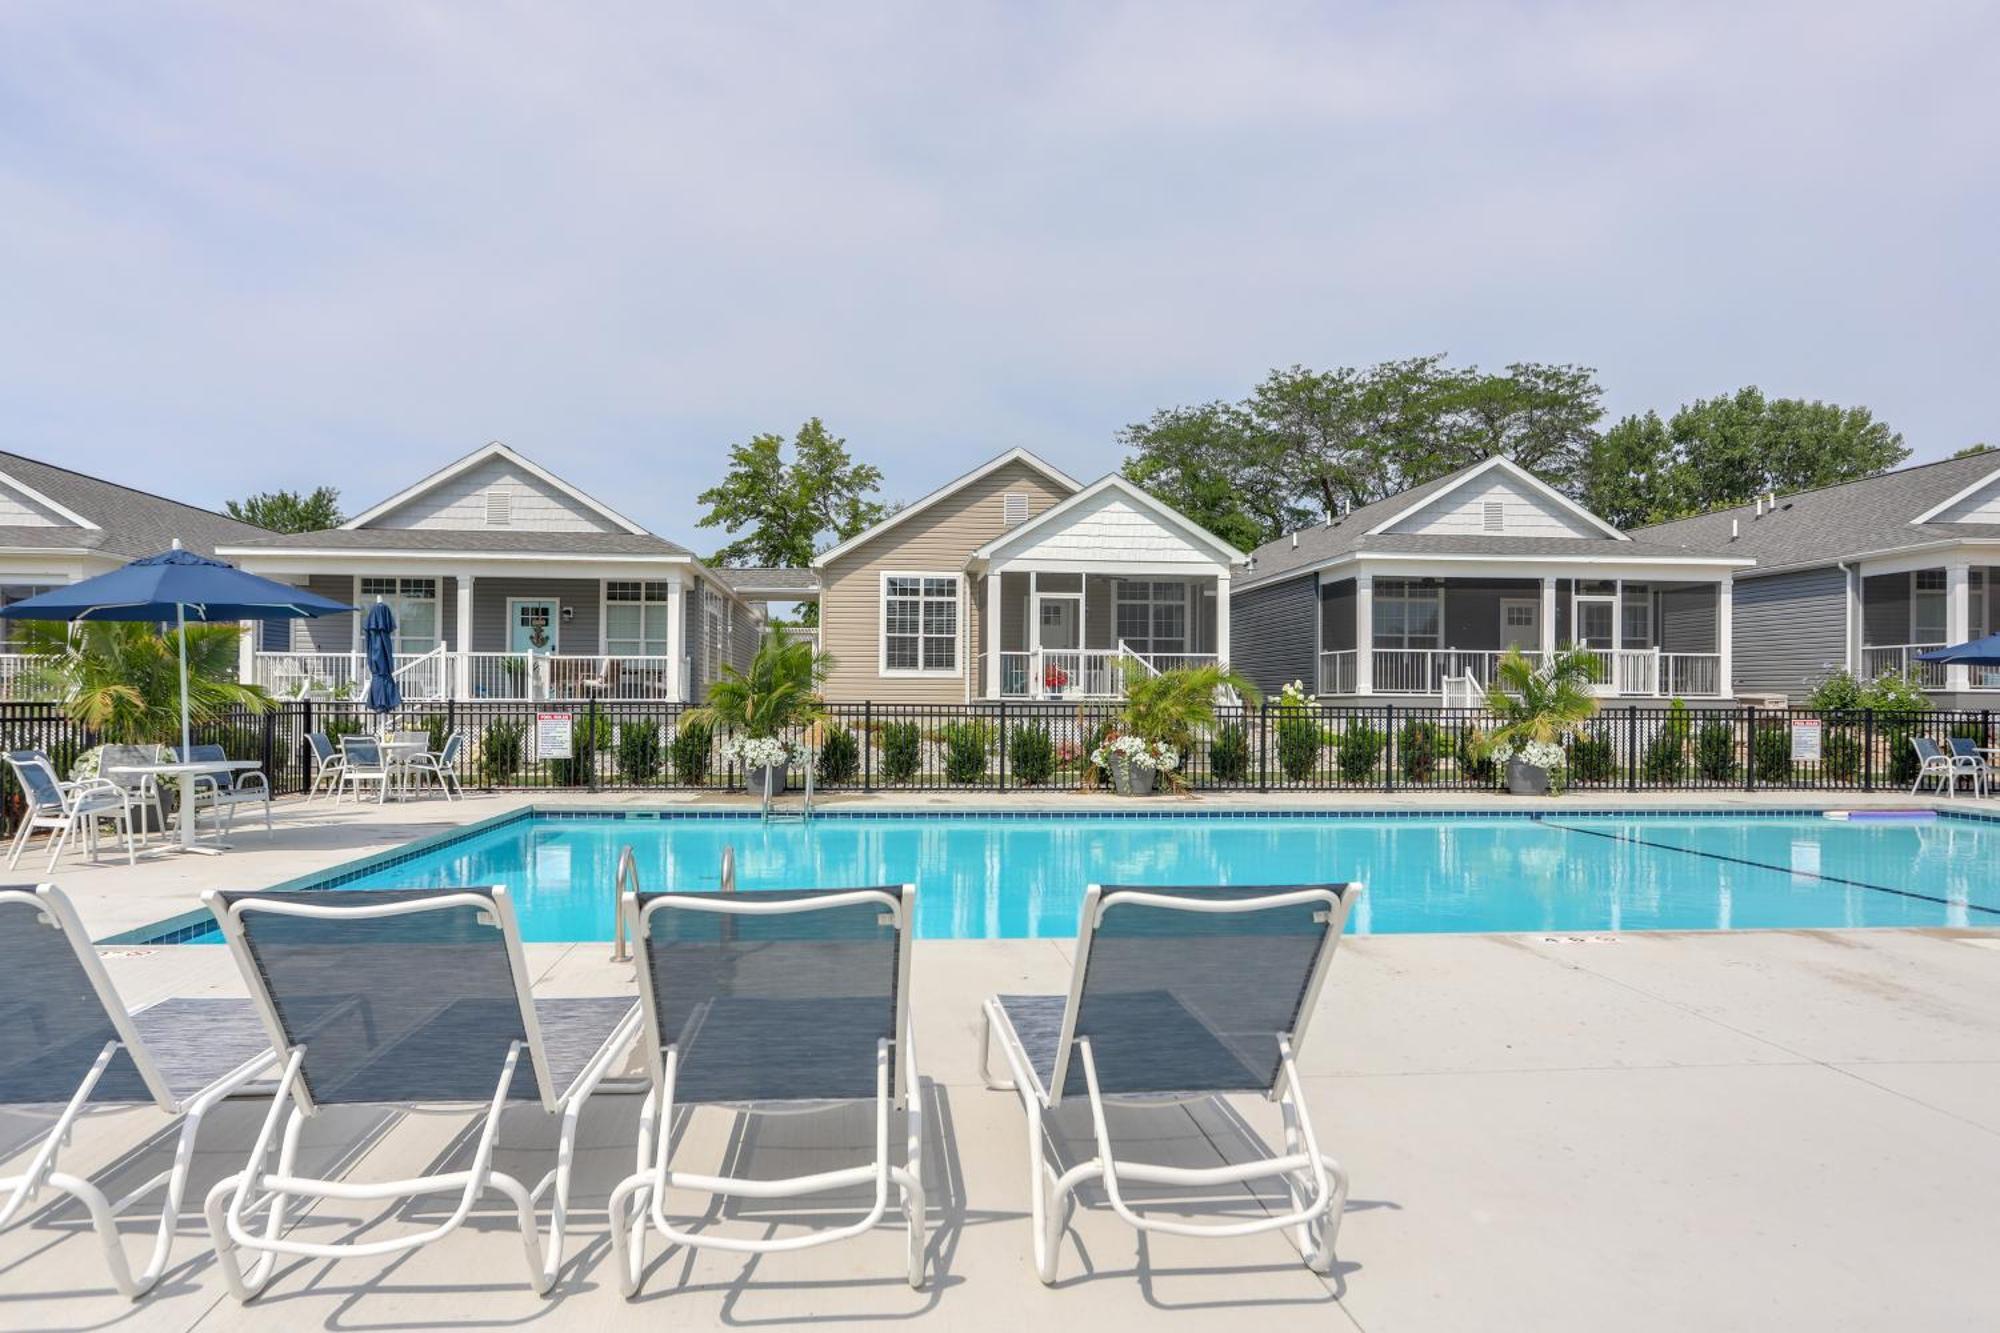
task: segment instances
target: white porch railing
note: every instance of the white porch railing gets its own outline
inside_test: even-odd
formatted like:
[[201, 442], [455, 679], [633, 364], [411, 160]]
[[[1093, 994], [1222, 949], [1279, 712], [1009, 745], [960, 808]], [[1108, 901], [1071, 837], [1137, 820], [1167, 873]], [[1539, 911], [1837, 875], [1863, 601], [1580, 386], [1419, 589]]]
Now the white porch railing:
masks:
[[[505, 701], [574, 700], [596, 697], [612, 700], [667, 700], [685, 694], [686, 666], [677, 673], [670, 659], [658, 656], [624, 657], [498, 653], [455, 653], [440, 649], [424, 654], [398, 654], [396, 676], [406, 701], [419, 702], [459, 697]], [[368, 670], [364, 653], [257, 653], [255, 659], [255, 681], [278, 697], [359, 698], [366, 688]], [[465, 669], [465, 689], [460, 691], [460, 663]]]
[[[1404, 649], [1372, 649], [1373, 690], [1378, 693], [1441, 693], [1447, 677], [1471, 677], [1483, 687], [1492, 683], [1497, 665], [1506, 656], [1505, 651]], [[1541, 665], [1540, 652], [1528, 652], [1524, 654], [1533, 665]]]
[[1131, 659], [1151, 672], [1216, 663], [1214, 654], [1141, 654], [1122, 649], [1088, 650], [1042, 650], [999, 653], [1000, 698], [1117, 698], [1123, 693], [1123, 663]]
[[1319, 656], [1316, 686], [1316, 693], [1323, 696], [1354, 694], [1357, 688], [1358, 653], [1354, 650], [1323, 651]]
[[[1651, 649], [1600, 650], [1603, 676], [1595, 691], [1601, 695], [1717, 697], [1722, 694], [1720, 654], [1670, 654]], [[1442, 694], [1447, 679], [1470, 679], [1482, 689], [1492, 684], [1504, 651], [1439, 649], [1376, 649], [1371, 651], [1372, 693]], [[1353, 649], [1319, 654], [1317, 693], [1327, 696], [1359, 694], [1358, 655]], [[1542, 653], [1533, 651], [1523, 654], [1533, 666], [1542, 665]]]
[[[1941, 643], [1924, 644], [1870, 645], [1862, 648], [1861, 675], [1870, 681], [1884, 674], [1911, 674], [1924, 689], [1944, 689], [1947, 683], [1947, 668], [1944, 664], [1918, 661], [1917, 654], [1945, 646]], [[1980, 677], [1983, 673], [1973, 672], [1974, 678]]]
[[0, 653], [0, 698], [15, 700], [26, 698], [31, 692], [35, 670], [35, 660], [31, 655], [16, 653]]

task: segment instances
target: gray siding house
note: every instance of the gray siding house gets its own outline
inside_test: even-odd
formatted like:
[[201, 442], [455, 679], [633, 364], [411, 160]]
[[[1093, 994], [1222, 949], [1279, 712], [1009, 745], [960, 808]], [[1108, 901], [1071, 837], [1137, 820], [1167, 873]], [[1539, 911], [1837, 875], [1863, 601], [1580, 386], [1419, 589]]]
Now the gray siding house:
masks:
[[1234, 666], [1268, 694], [1298, 680], [1323, 700], [1434, 703], [1484, 689], [1504, 652], [1517, 647], [1535, 661], [1572, 642], [1594, 648], [1605, 662], [1600, 694], [1639, 699], [1728, 697], [1731, 668], [1730, 580], [1753, 563], [1750, 557], [1622, 533], [1515, 464], [1497, 456], [1258, 548], [1232, 597]]
[[1789, 495], [1761, 497], [1751, 504], [1634, 531], [1643, 541], [1751, 556], [1756, 565], [1738, 574], [1734, 584], [1736, 636], [1735, 681], [1738, 691], [1797, 700], [1835, 668], [1870, 678], [1886, 672], [1913, 672], [1942, 706], [1988, 708], [2000, 694], [2000, 671], [1918, 663], [1916, 653], [2000, 631], [2000, 459], [1989, 453], [1916, 466], [1869, 479]]
[[[218, 545], [218, 554], [249, 569], [363, 608], [385, 601], [396, 615], [398, 675], [406, 698], [697, 700], [725, 663], [747, 665], [763, 628], [763, 614], [681, 546], [652, 533], [497, 441], [471, 453], [334, 529], [302, 534], [254, 534]], [[246, 640], [245, 674], [278, 694], [342, 694], [365, 680], [358, 615], [265, 623], [259, 643]]]

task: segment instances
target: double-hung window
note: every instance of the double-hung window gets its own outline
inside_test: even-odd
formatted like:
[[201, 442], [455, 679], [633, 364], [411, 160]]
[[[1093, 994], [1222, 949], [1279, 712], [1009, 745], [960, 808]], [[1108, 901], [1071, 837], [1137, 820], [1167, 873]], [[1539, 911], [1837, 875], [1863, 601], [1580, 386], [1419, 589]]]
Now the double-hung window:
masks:
[[396, 651], [401, 654], [418, 655], [431, 652], [440, 646], [441, 634], [437, 579], [427, 578], [363, 577], [359, 582], [364, 614], [378, 597], [389, 605], [396, 621]]
[[1373, 586], [1373, 647], [1385, 649], [1436, 649], [1441, 647], [1441, 587], [1414, 580], [1377, 578]]
[[1912, 643], [1920, 645], [1941, 645], [1947, 643], [1947, 613], [1946, 570], [1939, 568], [1913, 570], [1912, 625]]
[[1114, 589], [1114, 622], [1118, 641], [1140, 655], [1188, 653], [1187, 585], [1179, 581], [1117, 580]]
[[883, 582], [883, 669], [892, 672], [955, 673], [958, 669], [957, 651], [959, 616], [958, 599], [959, 579], [953, 575], [887, 574]]
[[665, 582], [608, 581], [605, 588], [606, 607], [605, 640], [607, 654], [616, 657], [663, 657], [667, 654], [668, 586]]

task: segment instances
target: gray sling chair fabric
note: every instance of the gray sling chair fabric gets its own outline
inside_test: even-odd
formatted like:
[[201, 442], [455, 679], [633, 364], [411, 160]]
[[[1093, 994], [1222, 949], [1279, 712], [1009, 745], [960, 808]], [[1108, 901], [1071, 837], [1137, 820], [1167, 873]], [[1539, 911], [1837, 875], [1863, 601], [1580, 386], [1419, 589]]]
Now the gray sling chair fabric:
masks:
[[[1201, 1236], [1237, 1236], [1291, 1229], [1310, 1268], [1327, 1272], [1348, 1186], [1339, 1164], [1320, 1152], [1289, 1058], [1304, 1031], [1359, 884], [1270, 886], [1090, 886], [1085, 895], [1070, 996], [997, 995], [987, 1002], [982, 1069], [989, 1087], [1016, 1090], [1026, 1113], [1032, 1159], [1030, 1186], [1034, 1265], [1043, 1283], [1055, 1282], [1060, 1239], [1079, 1185], [1101, 1178], [1110, 1207], [1137, 1230]], [[1117, 1158], [1104, 1103], [1111, 1100], [1185, 1099], [1255, 1092], [1279, 1102], [1285, 1128], [1285, 1152], [1203, 1168], [1183, 1168]], [[1205, 1187], [1281, 1179], [1293, 1206], [1240, 1221], [1194, 1223], [1138, 1214], [1122, 1198], [1120, 1182]], [[1089, 1101], [1096, 1154], [1056, 1174], [1044, 1167], [1043, 1115], [1069, 1096]], [[1012, 1082], [995, 1082], [987, 1061], [997, 1032], [1013, 1073]]]
[[[909, 1035], [908, 966], [914, 887], [891, 885], [877, 888], [782, 891], [625, 894], [620, 908], [640, 950], [640, 984], [647, 1008], [647, 1055], [654, 1086], [641, 1119], [638, 1168], [612, 1195], [613, 1245], [621, 1291], [629, 1298], [639, 1291], [649, 1226], [677, 1245], [763, 1254], [830, 1243], [864, 1234], [880, 1222], [895, 1188], [907, 1227], [907, 1279], [914, 1288], [923, 1284], [925, 1244], [922, 1111]], [[697, 1104], [726, 1104], [748, 1112], [796, 1110], [799, 1103], [874, 1101], [877, 1150], [870, 1163], [780, 1180], [687, 1173], [672, 1166], [676, 1108]], [[664, 1202], [671, 1189], [774, 1200], [862, 1186], [873, 1188], [873, 1205], [857, 1220], [799, 1235], [744, 1236], [684, 1227], [667, 1216]], [[902, 1107], [905, 1162], [890, 1161], [891, 1112]]]
[[[671, 902], [694, 894], [637, 894], [643, 953], [653, 999], [650, 1021], [659, 1046], [679, 1044], [675, 1100], [684, 1104], [795, 1100], [873, 1099], [877, 1043], [890, 1041], [893, 1089], [903, 1088], [897, 1066], [900, 932], [878, 902], [779, 915], [729, 915], [697, 910], [673, 910]], [[822, 898], [855, 890], [759, 891], [762, 903]], [[902, 885], [870, 889], [902, 902]]]
[[[275, 1041], [296, 1072], [276, 1104], [250, 1168], [212, 1190], [208, 1209], [226, 1279], [244, 1300], [263, 1287], [278, 1252], [333, 1257], [414, 1248], [456, 1228], [479, 1192], [489, 1184], [515, 1201], [538, 1291], [546, 1291], [560, 1265], [571, 1151], [580, 1106], [630, 1049], [642, 1026], [633, 998], [537, 999], [532, 994], [509, 898], [502, 887], [206, 893], [202, 897], [216, 915]], [[473, 1168], [409, 1183], [396, 1197], [463, 1191], [459, 1212], [440, 1229], [373, 1243], [315, 1245], [249, 1234], [236, 1215], [261, 1172], [262, 1147], [289, 1097], [293, 1116], [335, 1104], [476, 1104], [488, 1111]], [[557, 1168], [531, 1191], [488, 1165], [499, 1109], [506, 1101], [532, 1101], [564, 1119]], [[548, 1245], [539, 1244], [532, 1205], [553, 1182], [556, 1191]], [[266, 1251], [246, 1281], [232, 1251], [237, 1244]], [[500, 1085], [510, 1057], [516, 1061], [504, 1088]]]
[[[72, 1195], [85, 1204], [118, 1290], [135, 1299], [153, 1286], [166, 1266], [185, 1188], [191, 1147], [203, 1115], [224, 1097], [268, 1075], [277, 1058], [250, 1001], [226, 999], [170, 999], [128, 1015], [67, 899], [54, 886], [0, 886], [0, 1105], [62, 1107], [23, 1174], [0, 1179], [0, 1228], [11, 1224], [44, 1185]], [[68, 1127], [86, 1105], [148, 1103], [171, 1116], [185, 1117], [174, 1167], [128, 1198], [131, 1203], [163, 1183], [167, 1190], [151, 1259], [136, 1278], [130, 1272], [114, 1220], [122, 1205], [111, 1204], [90, 1182], [57, 1172], [57, 1156], [68, 1139]]]

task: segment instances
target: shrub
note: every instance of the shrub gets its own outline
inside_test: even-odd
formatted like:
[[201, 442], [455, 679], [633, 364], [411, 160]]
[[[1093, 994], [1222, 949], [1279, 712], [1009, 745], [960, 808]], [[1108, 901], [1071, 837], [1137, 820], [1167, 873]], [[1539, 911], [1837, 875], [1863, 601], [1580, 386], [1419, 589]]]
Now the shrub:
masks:
[[1828, 779], [1841, 783], [1852, 783], [1858, 781], [1862, 767], [1862, 741], [1852, 731], [1845, 728], [1831, 732], [1825, 739], [1822, 760], [1822, 772]]
[[1010, 733], [1007, 750], [1008, 763], [1015, 783], [1022, 786], [1040, 786], [1048, 781], [1054, 768], [1055, 750], [1047, 727], [1039, 722], [1014, 728]]
[[1358, 720], [1349, 725], [1340, 735], [1336, 744], [1338, 764], [1341, 775], [1345, 781], [1356, 783], [1372, 780], [1387, 742], [1387, 733]]
[[860, 763], [859, 744], [852, 732], [843, 727], [830, 726], [822, 732], [817, 759], [816, 783], [825, 787], [838, 787], [851, 782], [859, 771]]
[[1686, 767], [1686, 733], [1683, 726], [1670, 720], [1648, 743], [1641, 760], [1643, 777], [1649, 783], [1660, 785], [1677, 785], [1683, 777]]
[[1919, 761], [1911, 741], [1912, 736], [1924, 734], [1921, 726], [1913, 722], [1899, 721], [1887, 724], [1878, 724], [1878, 729], [1887, 748], [1889, 780], [1894, 785], [1908, 787], [1915, 783], [1919, 770]]
[[1236, 783], [1247, 779], [1250, 766], [1250, 752], [1244, 727], [1238, 723], [1226, 723], [1218, 728], [1209, 746], [1209, 768], [1211, 777], [1218, 783]]
[[911, 781], [920, 772], [922, 737], [917, 724], [909, 722], [886, 723], [879, 728], [877, 739], [882, 758], [881, 772], [883, 781], [888, 784], [899, 784]]
[[946, 749], [946, 775], [949, 782], [960, 785], [974, 785], [983, 782], [986, 776], [988, 751], [992, 741], [993, 727], [977, 720], [950, 723], [939, 730], [939, 737]]
[[427, 734], [429, 750], [433, 753], [438, 753], [442, 751], [452, 729], [450, 716], [444, 712], [433, 712], [422, 719], [422, 725]]
[[1454, 744], [1455, 759], [1461, 776], [1470, 781], [1483, 785], [1491, 785], [1497, 781], [1496, 766], [1484, 737], [1476, 727], [1466, 726], [1458, 730]]
[[1406, 781], [1416, 784], [1426, 784], [1433, 780], [1442, 747], [1440, 730], [1436, 723], [1425, 721], [1411, 721], [1401, 729], [1398, 746], [1401, 774]]
[[1792, 775], [1791, 733], [1788, 726], [1758, 727], [1753, 748], [1753, 762], [1755, 777], [1758, 782], [1768, 784], [1788, 784]]
[[620, 726], [617, 747], [618, 769], [624, 781], [636, 785], [650, 784], [659, 777], [662, 769], [661, 728], [656, 720], [642, 719], [625, 722]]
[[669, 746], [670, 756], [675, 774], [683, 785], [698, 786], [705, 784], [711, 770], [713, 733], [709, 725], [700, 721], [683, 719], [675, 732]]
[[1324, 735], [1316, 719], [1300, 710], [1281, 709], [1275, 729], [1279, 764], [1287, 782], [1301, 782], [1310, 777], [1317, 765]]
[[1608, 782], [1615, 777], [1616, 761], [1614, 746], [1608, 738], [1586, 733], [1577, 733], [1566, 748], [1569, 781], [1580, 784]]
[[1711, 782], [1728, 782], [1733, 780], [1736, 771], [1734, 726], [1729, 722], [1717, 721], [1705, 724], [1697, 731], [1695, 750], [1696, 768], [1701, 778]]
[[[485, 729], [480, 744], [480, 770], [487, 786], [512, 785], [522, 765], [526, 723], [503, 719], [493, 720]], [[337, 720], [330, 720], [329, 727], [335, 725]]]
[[553, 758], [548, 761], [551, 783], [561, 786], [587, 786], [595, 771], [597, 755], [610, 749], [612, 727], [608, 716], [597, 715], [593, 727], [590, 714], [572, 714], [571, 756], [567, 758]]

